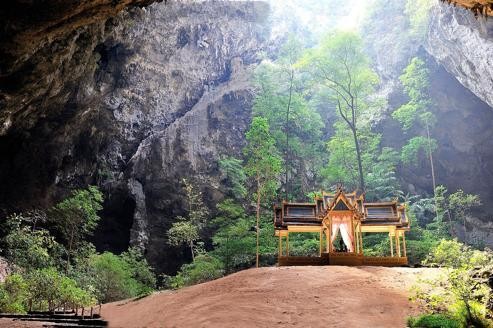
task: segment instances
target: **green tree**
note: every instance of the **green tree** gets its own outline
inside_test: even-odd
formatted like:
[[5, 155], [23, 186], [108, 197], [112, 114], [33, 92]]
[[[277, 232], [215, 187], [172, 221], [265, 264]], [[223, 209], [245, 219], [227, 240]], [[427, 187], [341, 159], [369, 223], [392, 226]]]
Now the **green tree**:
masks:
[[289, 36], [287, 41], [280, 50], [276, 61], [266, 61], [257, 68], [255, 78], [258, 89], [253, 108], [254, 115], [265, 117], [269, 123], [271, 134], [275, 141], [276, 148], [284, 156], [284, 176], [281, 186], [284, 192], [284, 198], [289, 199], [293, 197], [303, 197], [308, 191], [308, 186], [316, 182], [316, 175], [322, 162], [323, 148], [321, 131], [323, 123], [321, 118], [315, 107], [311, 105], [307, 99], [305, 83], [306, 79], [305, 75], [296, 64], [302, 53], [303, 47], [295, 37]]
[[433, 106], [429, 93], [430, 82], [429, 81], [429, 71], [424, 61], [419, 58], [415, 57], [405, 69], [400, 79], [409, 98], [409, 102], [403, 105], [393, 112], [392, 116], [401, 123], [403, 130], [407, 131], [416, 126], [424, 128], [425, 137], [419, 135], [411, 138], [402, 150], [402, 161], [405, 163], [417, 163], [420, 149], [424, 149], [427, 153], [430, 165], [432, 180], [433, 191], [435, 192], [436, 188], [436, 180], [433, 157], [433, 153], [437, 148], [437, 142], [431, 136], [430, 130], [435, 124], [436, 119], [429, 109]]
[[29, 309], [33, 309], [36, 305], [38, 310], [42, 311], [46, 310], [53, 311], [67, 302], [73, 303], [78, 306], [84, 306], [94, 304], [95, 301], [90, 293], [80, 288], [74, 280], [57, 271], [56, 268], [44, 268], [29, 272], [26, 276], [26, 281], [28, 286], [29, 296]]
[[277, 188], [278, 180], [281, 169], [282, 161], [275, 147], [275, 141], [272, 137], [267, 119], [260, 117], [254, 117], [250, 126], [250, 128], [246, 134], [247, 145], [244, 150], [247, 161], [245, 169], [246, 174], [253, 180], [255, 185], [256, 211], [256, 228], [257, 238], [256, 247], [257, 251], [256, 258], [256, 265], [258, 268], [259, 262], [259, 228], [260, 222], [261, 200], [265, 201], [274, 197]]
[[156, 277], [151, 266], [149, 264], [145, 258], [141, 250], [135, 247], [131, 247], [125, 252], [120, 255], [123, 261], [127, 263], [130, 269], [133, 280], [134, 279], [141, 284], [139, 293], [145, 294], [150, 292], [156, 288]]
[[191, 251], [192, 261], [195, 256], [195, 242], [200, 239], [200, 233], [205, 226], [207, 217], [209, 214], [208, 208], [204, 205], [201, 192], [196, 190], [194, 186], [187, 180], [183, 179], [184, 190], [186, 193], [187, 207], [188, 205], [187, 212], [188, 212], [186, 217], [179, 216], [177, 219], [179, 221], [173, 223], [167, 234], [168, 238], [168, 242], [170, 245], [177, 246], [184, 244], [188, 245]]
[[225, 177], [225, 183], [228, 187], [233, 197], [238, 198], [242, 198], [246, 196], [247, 192], [245, 187], [245, 183], [247, 178], [243, 168], [243, 164], [242, 160], [232, 157], [227, 157], [219, 160], [219, 166], [221, 171]]
[[94, 286], [97, 299], [101, 302], [109, 302], [137, 296], [148, 293], [148, 288], [146, 288], [134, 278], [135, 271], [131, 267], [123, 258], [109, 252], [104, 252], [106, 253], [93, 255], [89, 260], [89, 265], [86, 274], [91, 275]]
[[7, 221], [8, 233], [4, 238], [4, 242], [6, 247], [5, 251], [5, 255], [10, 261], [24, 270], [28, 271], [57, 265], [61, 265], [60, 257], [63, 252], [63, 247], [55, 241], [55, 239], [47, 230], [37, 228], [32, 230], [32, 226], [23, 225], [26, 221], [24, 215], [13, 215]]
[[87, 189], [75, 190], [70, 197], [57, 204], [50, 212], [48, 216], [62, 238], [63, 243], [67, 250], [67, 261], [66, 272], [68, 272], [71, 260], [78, 249], [84, 245], [87, 237], [92, 236], [97, 226], [100, 219], [98, 212], [102, 209], [103, 195], [96, 186], [89, 186]]
[[447, 196], [448, 190], [443, 186], [437, 186], [435, 193], [436, 203], [437, 207], [438, 217], [444, 219], [448, 219], [449, 227], [452, 233], [453, 222], [460, 222], [463, 224], [464, 234], [464, 242], [467, 243], [466, 218], [472, 208], [476, 207], [481, 205], [481, 201], [479, 196], [474, 194], [467, 194], [461, 189]]
[[363, 112], [371, 108], [370, 98], [378, 81], [377, 75], [370, 69], [369, 61], [363, 50], [362, 40], [359, 36], [351, 32], [337, 32], [326, 37], [317, 48], [308, 51], [300, 62], [301, 66], [309, 70], [315, 82], [319, 83], [320, 87], [325, 90], [336, 107], [339, 116], [349, 129], [354, 143], [354, 147], [358, 169], [359, 190], [366, 191], [363, 167], [363, 157], [361, 147], [359, 128], [361, 124], [360, 119]]
[[5, 278], [4, 282], [0, 284], [0, 312], [5, 313], [26, 313], [26, 308], [28, 296], [28, 286], [23, 277], [19, 274], [11, 274]]
[[217, 205], [218, 215], [213, 222], [219, 227], [213, 237], [214, 250], [211, 253], [218, 258], [224, 263], [225, 271], [229, 273], [238, 268], [250, 266], [255, 256], [255, 236], [251, 228], [255, 219], [248, 216], [242, 206], [231, 199], [227, 199]]

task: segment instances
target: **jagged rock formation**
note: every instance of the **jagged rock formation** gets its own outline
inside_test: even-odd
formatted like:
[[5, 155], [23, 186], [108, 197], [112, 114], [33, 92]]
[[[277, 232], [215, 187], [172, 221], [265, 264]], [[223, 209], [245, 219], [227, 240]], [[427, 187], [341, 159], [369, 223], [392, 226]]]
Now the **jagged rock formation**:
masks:
[[25, 112], [33, 111], [35, 107], [40, 107], [39, 102], [44, 100], [48, 97], [56, 96], [62, 87], [56, 81], [67, 81], [67, 76], [63, 69], [68, 67], [72, 69], [72, 77], [74, 81], [83, 76], [84, 70], [80, 66], [88, 64], [88, 60], [80, 50], [90, 46], [90, 42], [97, 42], [105, 32], [105, 23], [124, 9], [130, 7], [150, 5], [156, 0], [90, 0], [74, 2], [54, 0], [41, 2], [33, 1], [11, 1], [0, 4], [0, 19], [2, 26], [0, 33], [0, 109], [0, 135], [4, 135], [12, 125], [17, 125], [30, 114]]
[[[260, 2], [219, 2], [215, 3], [169, 2], [123, 12], [116, 17], [77, 28], [42, 47], [22, 64], [33, 66], [28, 82], [24, 80], [6, 99], [6, 106], [2, 111], [3, 134], [0, 138], [0, 149], [5, 156], [0, 162], [2, 189], [0, 193], [0, 206], [4, 209], [20, 209], [51, 204], [72, 189], [92, 183], [100, 185], [107, 196], [101, 228], [95, 237], [99, 248], [122, 251], [131, 243], [143, 248], [152, 264], [170, 273], [183, 262], [183, 255], [167, 247], [165, 233], [177, 215], [183, 214], [183, 197], [180, 181], [182, 177], [190, 177], [204, 191], [210, 206], [222, 196], [217, 161], [221, 155], [239, 153], [243, 144], [243, 136], [250, 118], [252, 91], [249, 75], [259, 60], [256, 56], [266, 44], [268, 32], [265, 20], [269, 6]], [[27, 71], [19, 70], [18, 74], [24, 75]]]
[[493, 64], [493, 20], [482, 17], [475, 17], [471, 12], [459, 7], [456, 7], [440, 3], [433, 8], [426, 46], [427, 51], [465, 86], [481, 99], [493, 107]]

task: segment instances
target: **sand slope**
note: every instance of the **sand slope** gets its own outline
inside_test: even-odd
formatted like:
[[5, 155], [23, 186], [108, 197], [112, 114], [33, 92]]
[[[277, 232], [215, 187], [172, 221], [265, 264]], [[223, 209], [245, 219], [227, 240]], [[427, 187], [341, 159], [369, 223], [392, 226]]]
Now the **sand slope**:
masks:
[[110, 322], [110, 327], [285, 327], [405, 327], [406, 316], [417, 312], [417, 307], [408, 301], [408, 289], [419, 276], [434, 274], [432, 269], [324, 266], [326, 267], [274, 267], [245, 270], [217, 280], [171, 292], [160, 292], [139, 300], [110, 303], [104, 306], [102, 312], [104, 318]]

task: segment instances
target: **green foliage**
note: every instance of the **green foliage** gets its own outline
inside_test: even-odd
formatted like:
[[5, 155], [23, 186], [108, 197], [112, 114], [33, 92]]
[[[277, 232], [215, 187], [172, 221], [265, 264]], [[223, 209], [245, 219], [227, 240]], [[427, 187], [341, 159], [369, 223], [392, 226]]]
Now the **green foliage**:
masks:
[[429, 72], [424, 61], [417, 57], [413, 57], [408, 66], [404, 70], [403, 74], [400, 76], [400, 80], [403, 85], [406, 92], [411, 100], [412, 101], [419, 104], [429, 102], [428, 98], [429, 78]]
[[[378, 81], [377, 75], [371, 70], [368, 59], [364, 53], [361, 38], [356, 34], [348, 32], [339, 32], [329, 35], [314, 49], [309, 49], [298, 64], [309, 71], [315, 83], [319, 84], [319, 91], [328, 95], [330, 101], [335, 105], [340, 120], [350, 131], [346, 131], [336, 124], [336, 137], [329, 140], [330, 156], [342, 157], [332, 152], [340, 148], [339, 155], [343, 152], [355, 152], [355, 161], [346, 161], [346, 166], [357, 164], [358, 187], [362, 190], [366, 190], [363, 165], [365, 152], [362, 139], [368, 133], [361, 133], [362, 127], [368, 127], [365, 132], [369, 132], [370, 122], [365, 121], [365, 116], [370, 117], [376, 116], [372, 113], [376, 108], [371, 104], [375, 102], [375, 97], [370, 97]], [[325, 172], [334, 177], [348, 179], [346, 175], [340, 172]], [[334, 170], [329, 158], [329, 170]], [[350, 139], [355, 146], [351, 150]], [[337, 136], [337, 130], [341, 134]]]
[[[91, 275], [96, 292], [97, 299], [102, 302], [109, 302], [147, 294], [152, 290], [155, 280], [149, 278], [145, 271], [142, 276], [140, 270], [150, 271], [150, 269], [132, 255], [127, 254], [123, 256], [118, 256], [109, 252], [104, 252], [106, 253], [94, 255], [90, 258], [87, 273]], [[133, 268], [131, 264], [137, 265]]]
[[258, 90], [255, 100], [253, 110], [254, 115], [265, 117], [268, 121], [271, 135], [274, 139], [276, 148], [284, 157], [284, 177], [282, 181], [282, 188], [288, 193], [287, 198], [302, 198], [307, 190], [307, 183], [315, 183], [318, 169], [322, 165], [323, 149], [323, 143], [321, 139], [321, 132], [323, 125], [321, 117], [314, 106], [308, 102], [305, 88], [306, 76], [297, 66], [296, 61], [300, 58], [303, 48], [296, 39], [290, 36], [280, 52], [278, 59], [273, 62], [265, 62], [257, 68], [255, 77]]
[[[99, 191], [94, 187], [90, 187], [86, 190], [76, 190], [71, 197], [62, 201], [52, 210], [48, 212], [49, 220], [45, 220], [37, 211], [10, 217], [6, 223], [7, 233], [3, 243], [8, 247], [4, 253], [20, 274], [11, 274], [4, 284], [0, 285], [0, 310], [11, 312], [24, 312], [30, 309], [44, 311], [48, 310], [52, 311], [65, 303], [76, 306], [84, 306], [96, 303], [96, 298], [101, 301], [111, 301], [150, 293], [155, 288], [156, 280], [153, 272], [139, 250], [132, 248], [118, 256], [111, 253], [97, 254], [93, 245], [87, 241], [96, 227], [99, 218], [97, 214], [101, 207], [102, 197]], [[48, 222], [53, 222], [57, 235], [65, 244], [59, 244], [46, 228]], [[71, 254], [71, 266], [66, 266], [61, 257], [65, 254]], [[55, 219], [66, 219], [68, 222], [55, 222]]]
[[430, 10], [435, 2], [431, 0], [407, 0], [406, 7], [406, 13], [409, 18], [411, 29], [411, 35], [418, 41], [423, 40], [428, 30]]
[[153, 291], [156, 287], [156, 278], [152, 268], [144, 257], [142, 251], [135, 247], [131, 247], [125, 252], [120, 255], [123, 261], [127, 263], [130, 269], [133, 280], [134, 278], [141, 285], [139, 288], [139, 294], [147, 294]]
[[28, 297], [28, 285], [20, 274], [12, 274], [7, 276], [4, 282], [0, 286], [0, 312], [5, 313], [26, 313], [26, 305]]
[[490, 291], [479, 273], [486, 269], [489, 273], [493, 263], [493, 254], [490, 250], [484, 251], [476, 250], [455, 240], [442, 240], [431, 252], [424, 263], [428, 265], [439, 266], [443, 268], [443, 275], [431, 280], [425, 281], [428, 285], [428, 291], [422, 287], [415, 287], [415, 299], [419, 300], [431, 313], [445, 313], [463, 326], [485, 327], [490, 326], [484, 315], [486, 301]]
[[94, 297], [78, 286], [74, 280], [62, 274], [55, 268], [45, 268], [43, 269], [35, 270], [28, 273], [25, 278], [28, 286], [29, 302], [33, 309], [41, 311], [53, 311], [62, 305], [66, 302], [81, 306], [86, 306], [95, 303]]
[[189, 264], [185, 264], [182, 266], [180, 271], [176, 276], [171, 279], [171, 287], [175, 288], [179, 288], [208, 281], [219, 278], [223, 275], [223, 264], [219, 259], [207, 254], [201, 254], [196, 256], [193, 262]]
[[96, 228], [100, 218], [97, 212], [102, 209], [103, 195], [96, 186], [89, 186], [87, 189], [77, 190], [72, 193], [72, 196], [64, 200], [55, 206], [49, 214], [50, 220], [63, 240], [63, 243], [67, 250], [67, 268], [70, 263], [70, 259], [74, 254], [78, 248], [83, 247], [86, 238], [91, 236]]
[[168, 237], [168, 243], [174, 246], [178, 246], [184, 243], [193, 246], [193, 242], [199, 239], [199, 234], [198, 227], [193, 224], [194, 223], [184, 221], [180, 221], [174, 223], [167, 233]]
[[212, 221], [219, 227], [213, 237], [214, 249], [211, 254], [221, 260], [227, 273], [231, 272], [237, 269], [250, 266], [255, 257], [255, 234], [252, 230], [255, 221], [254, 218], [247, 216], [243, 208], [231, 199], [227, 199], [216, 206], [220, 214]]
[[268, 120], [262, 117], [254, 117], [251, 124], [250, 128], [246, 134], [247, 145], [244, 150], [247, 161], [245, 168], [246, 175], [254, 180], [256, 192], [256, 196], [265, 201], [275, 196], [278, 183], [277, 179], [281, 171], [281, 167], [282, 161], [275, 146], [275, 140], [271, 135]]
[[247, 192], [245, 187], [245, 183], [247, 178], [243, 168], [243, 164], [241, 160], [231, 157], [226, 157], [219, 161], [219, 166], [222, 172], [226, 177], [226, 183], [234, 197], [238, 198], [242, 198], [246, 196]]
[[7, 224], [9, 232], [4, 238], [4, 242], [6, 246], [5, 255], [10, 261], [23, 269], [28, 271], [47, 267], [51, 266], [60, 265], [59, 259], [63, 251], [63, 247], [55, 241], [54, 237], [51, 236], [47, 230], [41, 229], [33, 230], [31, 227], [21, 224], [26, 221], [24, 215], [13, 215], [8, 219]]
[[421, 136], [417, 136], [410, 139], [407, 144], [402, 147], [401, 158], [402, 162], [406, 164], [417, 164], [420, 152], [421, 151], [427, 153], [430, 148], [433, 153], [438, 147], [436, 140], [433, 139], [429, 140], [425, 137]]
[[410, 102], [403, 105], [396, 110], [392, 113], [392, 117], [398, 121], [402, 126], [403, 130], [406, 131], [410, 129], [414, 124], [417, 118], [417, 114], [419, 111], [419, 106], [415, 103]]
[[493, 263], [493, 253], [490, 251], [480, 251], [472, 248], [457, 241], [457, 239], [451, 240], [441, 240], [439, 244], [434, 248], [424, 262], [427, 265], [429, 265], [452, 268], [462, 268], [471, 269], [478, 266], [484, 266], [490, 263]]
[[202, 251], [196, 249], [195, 242], [200, 239], [200, 232], [205, 228], [207, 217], [209, 214], [208, 208], [204, 205], [201, 192], [195, 189], [195, 188], [188, 180], [184, 179], [183, 180], [184, 189], [186, 193], [188, 215], [185, 217], [177, 217], [178, 221], [173, 223], [171, 227], [167, 232], [168, 242], [170, 245], [177, 246], [184, 244], [188, 245], [190, 249], [192, 258], [193, 259], [197, 251]]
[[425, 314], [415, 318], [413, 317], [408, 318], [407, 323], [409, 327], [414, 328], [461, 328], [462, 326], [460, 323], [446, 315], [440, 314]]
[[396, 175], [397, 165], [399, 158], [399, 153], [392, 149], [385, 146], [371, 166], [366, 163], [373, 156], [369, 154], [365, 157], [365, 166], [368, 168], [366, 172], [367, 189], [366, 198], [368, 200], [389, 200], [404, 196], [403, 193], [400, 189], [400, 184]]

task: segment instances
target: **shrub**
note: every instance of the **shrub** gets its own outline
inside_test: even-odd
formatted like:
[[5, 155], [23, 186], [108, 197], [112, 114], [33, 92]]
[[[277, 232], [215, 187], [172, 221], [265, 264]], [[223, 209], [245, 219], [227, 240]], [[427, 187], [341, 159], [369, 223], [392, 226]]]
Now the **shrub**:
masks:
[[55, 259], [59, 259], [63, 251], [63, 247], [51, 236], [47, 230], [41, 229], [34, 229], [23, 224], [28, 218], [21, 215], [14, 215], [8, 219], [7, 223], [9, 231], [2, 241], [5, 243], [5, 255], [11, 262], [27, 271], [53, 266], [59, 264]]
[[193, 262], [189, 264], [184, 264], [181, 268], [180, 272], [174, 277], [172, 278], [171, 287], [178, 288], [204, 282], [218, 278], [222, 276], [224, 272], [223, 267], [223, 263], [218, 259], [207, 254], [202, 254], [197, 256]]
[[146, 260], [135, 250], [132, 249], [120, 256], [108, 252], [91, 256], [88, 270], [93, 277], [93, 280], [99, 301], [104, 302], [109, 302], [142, 295], [150, 293], [155, 287], [156, 281], [151, 269], [148, 265]]
[[98, 300], [102, 302], [109, 302], [131, 297], [138, 294], [136, 283], [132, 278], [130, 269], [128, 264], [115, 254], [106, 251], [105, 253], [92, 256], [90, 260], [90, 269], [93, 273], [94, 281]]
[[26, 301], [28, 296], [27, 291], [28, 287], [22, 276], [18, 274], [12, 274], [6, 277], [5, 282], [0, 285], [0, 312], [7, 313], [26, 313]]
[[409, 327], [414, 328], [414, 327], [419, 328], [461, 328], [461, 324], [453, 319], [445, 315], [441, 314], [425, 314], [418, 317], [410, 317], [407, 322]]
[[54, 268], [45, 268], [32, 271], [26, 276], [26, 280], [28, 288], [29, 302], [32, 308], [43, 311], [45, 310], [52, 311], [61, 306], [65, 303], [69, 303], [78, 306], [86, 306], [91, 304], [95, 301], [91, 294], [77, 286], [76, 281], [66, 276], [59, 272]]
[[140, 250], [134, 247], [132, 247], [125, 252], [121, 254], [121, 258], [128, 264], [132, 273], [132, 277], [141, 285], [140, 288], [139, 294], [147, 294], [153, 291], [156, 287], [156, 277], [151, 266], [150, 266]]
[[459, 268], [463, 267], [468, 268], [472, 268], [478, 266], [484, 266], [493, 262], [493, 255], [491, 251], [481, 251], [472, 249], [472, 248], [457, 241], [457, 239], [451, 240], [442, 239], [431, 252], [424, 262], [424, 264], [453, 268]]

